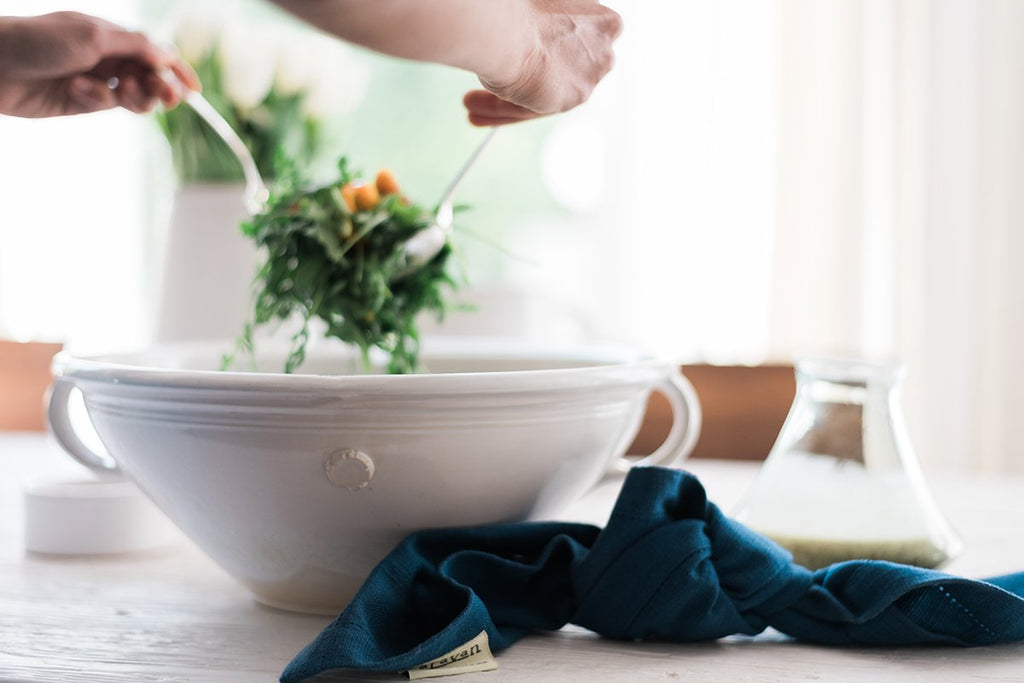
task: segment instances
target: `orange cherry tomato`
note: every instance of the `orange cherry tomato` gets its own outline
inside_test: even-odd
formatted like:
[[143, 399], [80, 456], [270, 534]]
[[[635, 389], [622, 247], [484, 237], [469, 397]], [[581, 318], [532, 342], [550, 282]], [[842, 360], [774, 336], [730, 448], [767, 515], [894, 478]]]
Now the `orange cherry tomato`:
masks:
[[399, 185], [395, 177], [391, 171], [387, 169], [382, 169], [376, 174], [375, 184], [380, 196], [385, 196], [393, 194], [399, 194], [401, 190]]
[[355, 188], [355, 204], [358, 210], [365, 211], [373, 209], [380, 202], [380, 195], [375, 184], [362, 184]]
[[356, 196], [357, 185], [354, 181], [346, 184], [339, 189], [339, 193], [349, 211], [353, 213], [357, 211]]

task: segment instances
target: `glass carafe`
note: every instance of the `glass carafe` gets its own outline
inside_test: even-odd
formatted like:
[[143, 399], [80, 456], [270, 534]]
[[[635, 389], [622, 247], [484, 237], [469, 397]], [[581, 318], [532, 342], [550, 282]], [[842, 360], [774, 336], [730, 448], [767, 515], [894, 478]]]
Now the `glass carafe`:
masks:
[[899, 400], [903, 371], [899, 365], [846, 359], [802, 359], [795, 364], [797, 390], [793, 404], [778, 437], [759, 474], [735, 514], [737, 519], [791, 551], [796, 562], [813, 569], [849, 559], [878, 559], [926, 567], [937, 567], [960, 551], [961, 542], [934, 502], [906, 433]]

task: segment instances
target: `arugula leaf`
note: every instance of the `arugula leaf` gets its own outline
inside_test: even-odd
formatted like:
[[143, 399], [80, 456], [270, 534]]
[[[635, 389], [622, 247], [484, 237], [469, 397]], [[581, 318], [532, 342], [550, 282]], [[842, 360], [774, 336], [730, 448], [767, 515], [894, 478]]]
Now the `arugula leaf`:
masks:
[[433, 212], [410, 202], [398, 193], [386, 194], [372, 205], [360, 208], [344, 200], [342, 188], [361, 182], [344, 157], [338, 163], [338, 179], [310, 190], [293, 167], [282, 170], [265, 210], [244, 223], [241, 230], [261, 247], [265, 257], [255, 278], [252, 316], [238, 339], [234, 353], [225, 358], [224, 367], [230, 367], [238, 353], [253, 354], [255, 331], [269, 324], [297, 318], [303, 323], [293, 339], [283, 372], [292, 372], [302, 364], [310, 335], [310, 322], [316, 318], [326, 323], [326, 335], [359, 347], [365, 368], [369, 366], [370, 349], [376, 347], [386, 353], [390, 373], [407, 373], [419, 370], [417, 317], [424, 311], [433, 312], [440, 321], [446, 310], [445, 292], [458, 286], [447, 270], [451, 247], [447, 243], [438, 255], [420, 268], [408, 272], [404, 242], [432, 222]]

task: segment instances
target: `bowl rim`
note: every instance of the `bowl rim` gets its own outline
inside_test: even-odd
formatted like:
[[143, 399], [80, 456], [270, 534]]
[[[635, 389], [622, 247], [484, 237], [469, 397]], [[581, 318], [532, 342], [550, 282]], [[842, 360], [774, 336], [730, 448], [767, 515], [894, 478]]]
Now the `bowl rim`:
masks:
[[[66, 348], [55, 356], [51, 368], [54, 376], [95, 383], [168, 388], [250, 391], [375, 391], [398, 390], [402, 393], [524, 390], [534, 387], [550, 388], [584, 386], [614, 381], [620, 383], [647, 383], [679, 368], [677, 363], [630, 346], [601, 344], [541, 344], [523, 340], [486, 339], [482, 343], [460, 337], [455, 343], [436, 340], [424, 346], [423, 356], [449, 359], [484, 360], [497, 357], [521, 360], [561, 360], [584, 365], [518, 370], [495, 370], [406, 374], [321, 374], [306, 372], [291, 373], [239, 370], [221, 370], [163, 367], [153, 363], [131, 362], [136, 358], [143, 359], [162, 352], [186, 351], [212, 354], [225, 348], [220, 342], [200, 341], [164, 342], [128, 352], [78, 355]], [[310, 357], [340, 353], [339, 349], [310, 348]]]

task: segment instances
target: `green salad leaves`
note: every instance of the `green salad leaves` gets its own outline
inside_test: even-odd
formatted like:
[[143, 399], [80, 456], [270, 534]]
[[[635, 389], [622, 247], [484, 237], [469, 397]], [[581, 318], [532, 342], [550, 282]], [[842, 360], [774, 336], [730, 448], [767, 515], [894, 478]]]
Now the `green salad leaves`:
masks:
[[381, 170], [373, 181], [363, 182], [342, 157], [337, 180], [310, 190], [292, 169], [282, 174], [264, 211], [242, 225], [243, 232], [261, 247], [264, 259], [253, 282], [253, 314], [239, 339], [237, 351], [253, 353], [255, 331], [268, 324], [298, 318], [302, 327], [294, 334], [283, 372], [292, 372], [304, 362], [311, 322], [318, 319], [326, 325], [326, 335], [359, 347], [365, 368], [370, 366], [370, 350], [376, 346], [387, 354], [390, 373], [408, 373], [418, 370], [419, 338], [415, 318], [426, 310], [442, 318], [446, 309], [444, 290], [457, 287], [447, 270], [451, 249], [448, 244], [427, 264], [410, 271], [404, 245], [408, 239], [431, 223], [434, 213], [405, 199], [390, 172]]

